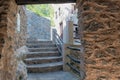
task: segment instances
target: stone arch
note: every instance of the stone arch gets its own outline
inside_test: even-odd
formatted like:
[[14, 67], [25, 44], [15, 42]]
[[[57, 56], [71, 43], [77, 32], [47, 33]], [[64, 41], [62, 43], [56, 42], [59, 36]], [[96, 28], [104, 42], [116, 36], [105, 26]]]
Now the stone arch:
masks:
[[[120, 28], [119, 30], [120, 24], [120, 1], [118, 0], [77, 0], [78, 13], [79, 23], [80, 29], [83, 31], [79, 32], [84, 35], [82, 36], [81, 36], [84, 46], [85, 58], [85, 62], [86, 80], [98, 80], [102, 79], [111, 80], [109, 79], [115, 80], [120, 79], [120, 67], [119, 69], [120, 63], [120, 49], [119, 51], [120, 45]], [[17, 65], [13, 62], [15, 62], [13, 55], [14, 55], [14, 38], [13, 38], [15, 35], [15, 24], [17, 9], [17, 5], [15, 1], [16, 0], [1, 0], [0, 3], [0, 48], [1, 48], [0, 52], [1, 56], [0, 61], [0, 76], [1, 80], [15, 80], [15, 71], [16, 67], [14, 66]], [[111, 51], [112, 53], [108, 52]], [[12, 63], [10, 62], [13, 61]]]

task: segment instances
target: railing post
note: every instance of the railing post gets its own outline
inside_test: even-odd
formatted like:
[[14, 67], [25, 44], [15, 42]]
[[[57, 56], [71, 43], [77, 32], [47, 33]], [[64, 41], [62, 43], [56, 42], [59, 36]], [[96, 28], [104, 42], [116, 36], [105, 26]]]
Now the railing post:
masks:
[[54, 43], [55, 41], [55, 33], [56, 29], [52, 28], [52, 39]]
[[69, 44], [73, 44], [74, 39], [73, 36], [73, 21], [68, 21], [68, 42]]
[[70, 68], [65, 64], [69, 62], [71, 62], [69, 61], [71, 60], [66, 57], [69, 53], [70, 55], [70, 50], [66, 48], [70, 45], [68, 44], [63, 44], [63, 63], [64, 61], [63, 68], [64, 71], [69, 71], [70, 73]]

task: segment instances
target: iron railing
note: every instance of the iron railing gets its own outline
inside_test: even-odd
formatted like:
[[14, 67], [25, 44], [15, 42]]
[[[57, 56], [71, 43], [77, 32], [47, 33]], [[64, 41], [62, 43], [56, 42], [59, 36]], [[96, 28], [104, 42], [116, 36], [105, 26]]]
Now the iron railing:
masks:
[[60, 36], [59, 36], [55, 30], [53, 30], [53, 41], [56, 45], [60, 54], [61, 55], [62, 55], [62, 51], [63, 41]]
[[80, 63], [80, 60], [75, 58], [76, 57], [70, 56], [72, 55], [67, 55], [67, 57], [76, 63]]
[[76, 73], [80, 76], [80, 70], [76, 68], [76, 67], [69, 63], [66, 63], [66, 65], [67, 65]]
[[[71, 70], [73, 70], [73, 72], [74, 72], [80, 76], [80, 80], [84, 80], [85, 79], [86, 73], [85, 73], [84, 69], [81, 68], [83, 67], [84, 64], [84, 61], [83, 60], [80, 60], [72, 56], [71, 54], [66, 55], [70, 59], [70, 62], [66, 62], [66, 65], [69, 66]], [[67, 47], [69, 49], [74, 51], [79, 51], [80, 52], [81, 51], [82, 52], [81, 48], [77, 48], [77, 47], [71, 47], [71, 46]], [[78, 65], [79, 66], [80, 65], [80, 69], [76, 65]], [[73, 62], [75, 62], [73, 63]], [[77, 64], [75, 65], [75, 64]], [[81, 53], [82, 54], [82, 53]], [[82, 66], [82, 67], [81, 67]]]
[[66, 47], [71, 50], [81, 51], [80, 48], [72, 47], [68, 46], [70, 47]]
[[[80, 71], [77, 67], [76, 68], [74, 64], [71, 64], [71, 62], [67, 62], [66, 65], [70, 67], [70, 69], [74, 70], [72, 71], [78, 74], [80, 77], [81, 75], [80, 76]], [[81, 63], [79, 59], [76, 58], [69, 54], [65, 56], [67, 57], [72, 61], [75, 63], [77, 63], [79, 66], [80, 64]], [[68, 46], [67, 49], [69, 49], [75, 51], [81, 51], [80, 48]]]
[[79, 41], [74, 41], [77, 43], [82, 43]]

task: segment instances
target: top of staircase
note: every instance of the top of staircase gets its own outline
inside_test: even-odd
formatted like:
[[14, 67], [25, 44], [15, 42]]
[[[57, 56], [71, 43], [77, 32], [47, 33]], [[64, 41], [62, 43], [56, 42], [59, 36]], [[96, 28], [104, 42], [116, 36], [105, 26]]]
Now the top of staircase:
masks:
[[27, 43], [52, 43], [52, 41], [50, 40], [43, 40], [45, 41], [37, 40], [27, 40]]

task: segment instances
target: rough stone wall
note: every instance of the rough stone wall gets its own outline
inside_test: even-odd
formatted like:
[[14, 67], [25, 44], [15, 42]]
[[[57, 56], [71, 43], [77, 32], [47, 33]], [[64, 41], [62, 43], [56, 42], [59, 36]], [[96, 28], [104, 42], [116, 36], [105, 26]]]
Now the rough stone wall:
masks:
[[1, 41], [2, 45], [2, 48], [0, 53], [1, 53], [2, 58], [0, 60], [1, 65], [0, 66], [0, 80], [14, 80], [15, 76], [16, 65], [16, 61], [13, 55], [14, 55], [14, 39], [15, 29], [15, 25], [17, 9], [17, 5], [16, 5], [14, 0], [1, 0], [0, 3], [1, 6], [0, 7], [1, 11], [0, 9], [0, 15], [1, 19], [0, 21], [1, 25], [0, 23], [1, 27], [0, 32], [1, 35], [0, 35], [2, 42]]
[[16, 20], [17, 8], [18, 8], [14, 0], [0, 0], [0, 80], [15, 80], [16, 68], [16, 59], [14, 53], [15, 55], [15, 51], [17, 46], [16, 39], [19, 38], [19, 35], [17, 35], [16, 30]]
[[120, 0], [77, 0], [78, 14], [79, 21], [79, 25], [81, 30], [80, 32], [82, 36], [81, 37], [83, 42], [85, 55], [85, 65], [86, 75], [87, 75], [85, 80], [120, 80]]
[[[25, 6], [18, 6], [18, 12], [16, 12], [20, 14], [20, 32], [16, 30], [16, 37], [17, 37], [15, 41], [16, 47], [14, 48], [18, 48], [16, 49], [20, 48], [20, 47], [25, 45], [27, 36], [27, 20], [26, 11], [25, 13], [26, 9]], [[16, 24], [17, 24], [17, 23], [16, 22]]]
[[[25, 57], [25, 53], [27, 52], [27, 47], [25, 45], [27, 37], [27, 17], [25, 11], [26, 10], [25, 6], [18, 6], [18, 9], [16, 17], [17, 15], [17, 19], [21, 20], [20, 21], [20, 28], [19, 29], [21, 30], [17, 30], [18, 26], [19, 25], [16, 25], [16, 29], [15, 33], [16, 31], [15, 38], [16, 36], [14, 43], [15, 41], [15, 48], [14, 46], [15, 50], [15, 54], [17, 59], [16, 60], [17, 63], [16, 68], [17, 66], [16, 75], [15, 74], [16, 78], [15, 80], [27, 80], [27, 71], [26, 66], [23, 61]], [[20, 16], [18, 18], [18, 12]], [[18, 24], [17, 22], [16, 24]]]
[[28, 18], [27, 19], [28, 27], [27, 25], [28, 38], [35, 39], [45, 39], [50, 40], [50, 30], [51, 32], [50, 20], [46, 18], [39, 16], [36, 14], [28, 10], [26, 11], [27, 15]]

